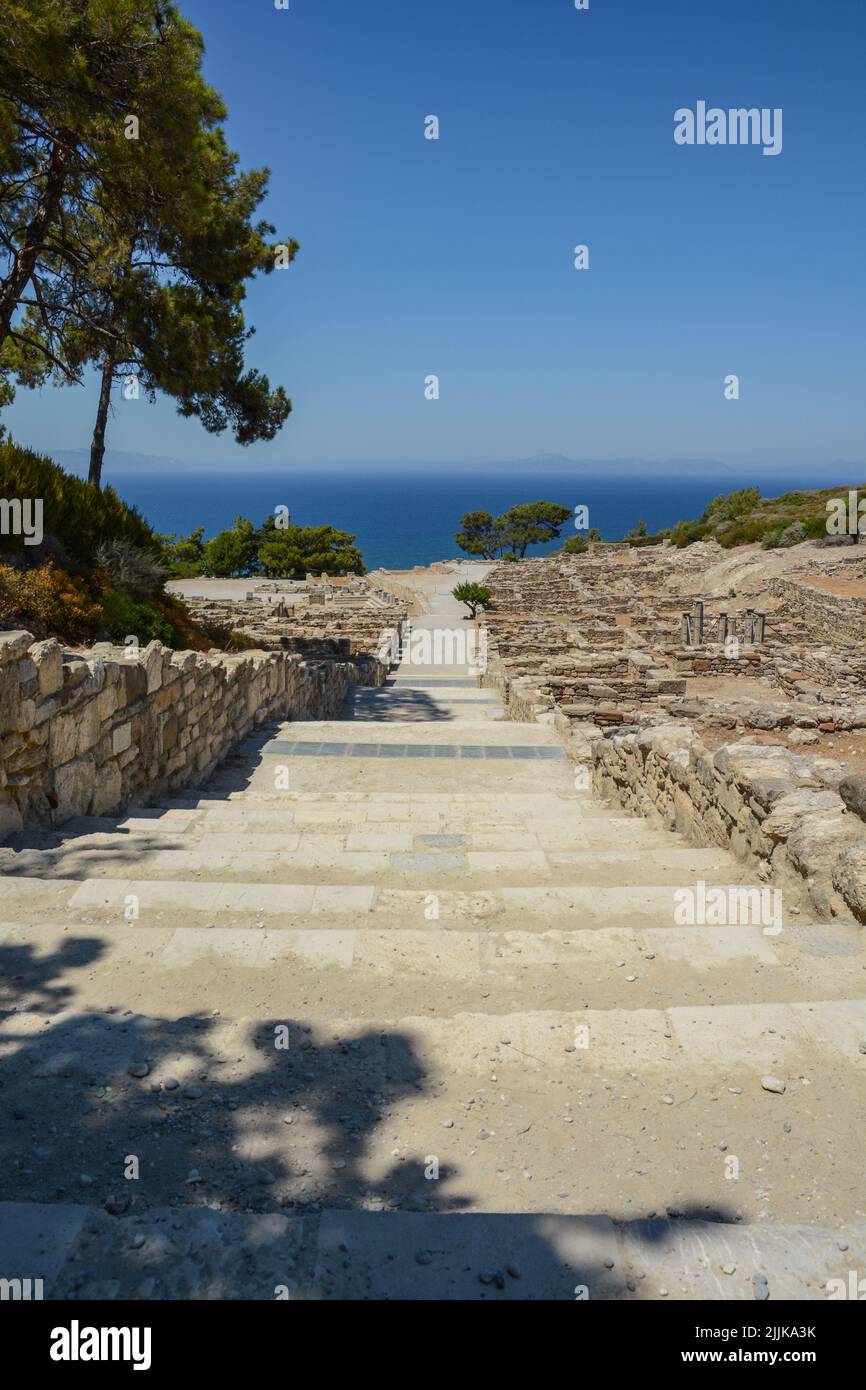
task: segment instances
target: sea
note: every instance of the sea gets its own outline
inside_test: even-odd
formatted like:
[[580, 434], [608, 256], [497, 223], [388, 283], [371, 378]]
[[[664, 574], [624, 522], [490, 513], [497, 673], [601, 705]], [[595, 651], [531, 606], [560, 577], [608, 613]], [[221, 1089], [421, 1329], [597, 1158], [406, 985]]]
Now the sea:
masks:
[[[642, 518], [650, 532], [684, 519], [696, 519], [715, 495], [745, 486], [759, 485], [766, 496], [775, 496], [790, 489], [829, 486], [839, 481], [822, 471], [790, 477], [712, 476], [593, 474], [587, 473], [462, 471], [452, 469], [425, 473], [392, 470], [235, 472], [164, 470], [110, 473], [103, 478], [159, 532], [186, 534], [203, 525], [206, 538], [229, 526], [239, 514], [259, 525], [280, 506], [287, 507], [293, 524], [308, 525], [330, 524], [355, 536], [368, 568], [408, 568], [460, 556], [455, 537], [464, 513], [481, 509], [497, 516], [516, 503], [544, 500], [589, 509], [589, 524], [609, 540], [621, 539]], [[575, 531], [567, 521], [557, 543], [529, 548], [528, 555], [540, 555], [557, 548]]]

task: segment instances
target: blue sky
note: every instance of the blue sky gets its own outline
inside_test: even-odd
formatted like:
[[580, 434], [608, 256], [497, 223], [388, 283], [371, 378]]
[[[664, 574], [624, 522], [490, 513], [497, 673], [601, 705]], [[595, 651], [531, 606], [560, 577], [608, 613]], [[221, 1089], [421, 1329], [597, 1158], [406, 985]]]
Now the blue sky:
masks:
[[[268, 164], [273, 172], [266, 214], [303, 245], [294, 265], [251, 288], [247, 314], [257, 330], [249, 359], [287, 387], [296, 409], [277, 441], [245, 450], [178, 417], [170, 403], [118, 402], [108, 448], [263, 469], [287, 463], [483, 461], [557, 452], [574, 457], [715, 458], [731, 465], [785, 466], [862, 459], [864, 430], [864, 189], [866, 10], [863, 0], [593, 0], [585, 13], [565, 0], [295, 0], [279, 12], [270, 0], [181, 0], [207, 43], [206, 74], [228, 100], [230, 138], [246, 165]], [[678, 147], [673, 141], [674, 111], [702, 99], [716, 106], [782, 107], [784, 146], [774, 159], [751, 147]], [[45, 450], [87, 448], [97, 393], [93, 381], [87, 387], [23, 393], [3, 418], [18, 438]], [[725, 401], [722, 380], [730, 372], [741, 377], [741, 400]], [[424, 118], [433, 113], [442, 121], [439, 142], [424, 140]], [[576, 243], [590, 245], [590, 271], [572, 268]], [[439, 375], [441, 399], [424, 400], [424, 378]]]

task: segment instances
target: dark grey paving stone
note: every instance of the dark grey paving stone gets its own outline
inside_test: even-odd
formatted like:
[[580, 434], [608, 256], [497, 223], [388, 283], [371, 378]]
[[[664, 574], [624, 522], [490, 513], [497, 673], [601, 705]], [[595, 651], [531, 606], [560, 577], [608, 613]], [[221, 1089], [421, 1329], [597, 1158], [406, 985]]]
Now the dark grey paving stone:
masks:
[[564, 750], [554, 747], [428, 744], [354, 743], [341, 744], [333, 743], [293, 742], [286, 740], [273, 740], [261, 750], [269, 756], [305, 756], [316, 757], [339, 756], [361, 758], [391, 757], [396, 758], [449, 758], [530, 759], [534, 758], [561, 759], [565, 757]]

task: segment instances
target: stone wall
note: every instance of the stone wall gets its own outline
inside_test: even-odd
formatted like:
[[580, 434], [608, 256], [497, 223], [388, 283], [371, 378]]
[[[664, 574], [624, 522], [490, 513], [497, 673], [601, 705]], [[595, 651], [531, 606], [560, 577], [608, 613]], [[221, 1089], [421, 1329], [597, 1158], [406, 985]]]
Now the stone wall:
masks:
[[866, 638], [866, 601], [861, 597], [828, 593], [791, 579], [771, 578], [768, 591], [773, 595], [782, 598], [786, 607], [799, 618], [812, 635], [824, 645], [829, 639], [844, 642], [852, 641], [862, 643]]
[[866, 826], [840, 794], [846, 787], [842, 768], [832, 759], [799, 755], [779, 746], [741, 742], [724, 745], [713, 752], [704, 745], [691, 724], [665, 723], [620, 737], [583, 739], [581, 747], [572, 741], [572, 753], [593, 760], [593, 783], [600, 793], [655, 824], [683, 833], [694, 845], [727, 847], [740, 859], [755, 864], [759, 877], [803, 896], [818, 916], [866, 919]]
[[251, 729], [268, 719], [323, 719], [337, 716], [352, 684], [382, 685], [388, 668], [371, 658], [313, 663], [287, 652], [245, 652], [241, 654], [174, 652], [154, 641], [131, 659], [124, 649], [101, 643], [85, 653], [66, 650], [55, 640], [36, 642], [28, 632], [0, 632], [0, 838], [30, 823], [59, 823], [73, 815], [105, 815], [132, 801], [145, 801], [204, 778]]

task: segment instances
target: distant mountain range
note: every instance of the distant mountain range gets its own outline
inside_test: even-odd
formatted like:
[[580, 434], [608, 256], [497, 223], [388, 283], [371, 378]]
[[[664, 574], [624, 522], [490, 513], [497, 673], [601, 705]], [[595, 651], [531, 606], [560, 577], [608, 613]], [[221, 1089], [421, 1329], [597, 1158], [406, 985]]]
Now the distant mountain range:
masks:
[[[109, 451], [105, 452], [104, 471], [105, 482], [110, 483], [112, 473], [126, 474], [138, 472], [169, 471], [173, 472], [186, 471], [196, 467], [206, 469], [208, 465], [185, 465], [179, 460], [165, 457], [129, 452]], [[88, 472], [90, 455], [89, 449], [79, 449], [69, 450], [61, 449], [52, 451], [51, 457], [64, 468], [77, 476], [86, 476]]]
[[[448, 472], [475, 473], [570, 474], [601, 477], [607, 474], [641, 477], [706, 477], [771, 481], [773, 476], [808, 477], [814, 482], [822, 476], [862, 476], [866, 465], [838, 459], [815, 464], [759, 464], [731, 466], [713, 458], [671, 458], [662, 460], [633, 457], [623, 458], [573, 458], [557, 453], [542, 453], [527, 458], [482, 462], [462, 462], [386, 463], [368, 460], [312, 464], [299, 460], [257, 466], [248, 457], [235, 461], [193, 461], [133, 452], [107, 451], [103, 475], [108, 483], [115, 476], [192, 473], [228, 476], [242, 468], [245, 472], [277, 475], [311, 472], [356, 472], [418, 474]], [[76, 476], [86, 476], [89, 463], [89, 449], [55, 449], [51, 457]]]
[[[426, 464], [378, 464], [372, 461], [330, 465], [334, 470], [360, 468], [399, 472], [441, 470], [564, 473], [602, 474], [613, 471], [628, 474], [655, 473], [721, 476], [733, 472], [730, 467], [715, 459], [670, 459], [662, 461], [633, 458], [591, 459], [573, 459], [563, 455], [550, 453], [519, 459], [476, 463], [432, 461]], [[237, 465], [230, 463], [183, 462], [174, 458], [130, 452], [108, 451], [105, 460], [105, 476], [143, 472], [231, 472]], [[62, 466], [79, 476], [87, 474], [89, 463], [89, 449], [55, 450], [53, 456]], [[261, 468], [262, 472], [304, 471], [308, 466], [300, 461]], [[327, 465], [316, 465], [317, 470], [323, 468], [327, 471]], [[245, 459], [243, 467], [250, 468]]]

